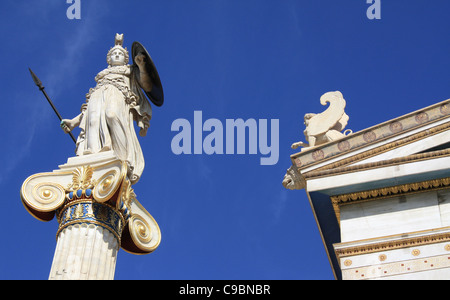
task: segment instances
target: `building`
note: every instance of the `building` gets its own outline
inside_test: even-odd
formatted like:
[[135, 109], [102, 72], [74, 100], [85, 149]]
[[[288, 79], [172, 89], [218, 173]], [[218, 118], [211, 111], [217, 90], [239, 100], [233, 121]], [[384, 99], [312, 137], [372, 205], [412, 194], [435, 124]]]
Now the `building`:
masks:
[[292, 165], [282, 182], [288, 189], [305, 189], [315, 217], [336, 279], [450, 279], [450, 99], [360, 131], [346, 135], [342, 134], [335, 139], [331, 138], [323, 143], [303, 148], [301, 152], [291, 155]]

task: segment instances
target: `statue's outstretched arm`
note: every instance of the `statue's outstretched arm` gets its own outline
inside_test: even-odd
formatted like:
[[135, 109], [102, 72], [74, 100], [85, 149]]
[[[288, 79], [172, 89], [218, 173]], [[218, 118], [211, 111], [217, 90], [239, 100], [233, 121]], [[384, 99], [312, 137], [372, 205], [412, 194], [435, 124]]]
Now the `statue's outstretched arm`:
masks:
[[72, 119], [63, 119], [61, 122], [61, 127], [65, 133], [68, 133], [72, 131], [72, 130], [80, 125], [83, 114], [81, 112], [79, 115]]
[[87, 108], [87, 103], [83, 103], [82, 107], [81, 108], [81, 113], [74, 118], [72, 119], [65, 119], [61, 120], [61, 127], [65, 133], [69, 133], [70, 132], [75, 128], [79, 126], [83, 117], [84, 113], [84, 112]]

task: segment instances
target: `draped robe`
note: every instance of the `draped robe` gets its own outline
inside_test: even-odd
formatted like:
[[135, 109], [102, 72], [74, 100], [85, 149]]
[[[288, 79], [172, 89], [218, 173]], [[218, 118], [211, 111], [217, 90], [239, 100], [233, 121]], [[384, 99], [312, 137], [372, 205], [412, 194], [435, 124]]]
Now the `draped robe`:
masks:
[[96, 88], [91, 88], [86, 97], [87, 106], [83, 107], [82, 111], [83, 115], [79, 126], [81, 131], [77, 141], [76, 155], [80, 156], [112, 150], [118, 158], [127, 163], [128, 167], [128, 177], [134, 185], [139, 179], [145, 166], [144, 157], [134, 127], [134, 120], [140, 128], [140, 135], [145, 137], [152, 114], [151, 105], [140, 88], [136, 73], [140, 70], [135, 66], [123, 65], [125, 66], [111, 66], [99, 73], [95, 79], [97, 83]]

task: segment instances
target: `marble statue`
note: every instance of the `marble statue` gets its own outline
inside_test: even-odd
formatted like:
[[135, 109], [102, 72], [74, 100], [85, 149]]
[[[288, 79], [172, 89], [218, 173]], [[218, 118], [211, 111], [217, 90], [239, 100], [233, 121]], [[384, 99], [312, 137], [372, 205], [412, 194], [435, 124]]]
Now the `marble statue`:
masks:
[[[62, 119], [48, 96], [44, 91], [44, 87], [36, 75], [30, 70], [34, 82], [44, 94], [61, 121], [61, 126], [65, 133], [69, 133], [76, 143], [76, 155], [68, 158], [67, 163], [60, 165], [58, 169], [48, 172], [37, 173], [30, 176], [23, 182], [20, 192], [21, 200], [27, 211], [36, 219], [47, 222], [56, 217], [59, 225], [56, 235], [57, 243], [49, 279], [69, 279], [73, 280], [90, 279], [113, 279], [119, 248], [136, 255], [152, 253], [161, 243], [161, 233], [158, 223], [139, 201], [132, 185], [138, 181], [144, 169], [144, 158], [134, 126], [135, 122], [140, 129], [139, 134], [145, 137], [152, 114], [151, 102], [157, 106], [162, 106], [164, 99], [161, 81], [148, 51], [138, 42], [134, 42], [130, 53], [123, 46], [123, 34], [115, 36], [115, 44], [107, 54], [108, 67], [95, 76], [96, 86], [90, 89], [79, 115], [72, 119]], [[77, 140], [70, 132], [78, 126], [81, 130]], [[130, 56], [134, 64], [128, 64]]]
[[323, 112], [319, 114], [309, 113], [305, 114], [304, 121], [306, 128], [303, 132], [308, 143], [298, 142], [292, 144], [291, 148], [295, 149], [299, 147], [304, 147], [302, 150], [320, 145], [332, 141], [339, 139], [347, 135], [352, 133], [352, 131], [348, 129], [342, 133], [349, 119], [348, 115], [344, 111], [346, 104], [346, 102], [341, 92], [337, 91], [333, 92], [328, 92], [321, 96], [320, 102], [323, 106], [329, 103], [329, 107]]
[[[76, 155], [80, 156], [112, 150], [118, 158], [128, 164], [128, 176], [133, 184], [139, 180], [145, 165], [144, 158], [134, 127], [134, 121], [140, 129], [139, 136], [145, 136], [149, 127], [149, 122], [152, 116], [152, 108], [145, 94], [158, 106], [162, 105], [162, 88], [151, 58], [142, 46], [136, 42], [140, 47], [133, 46], [132, 52], [134, 64], [129, 66], [129, 54], [127, 49], [123, 47], [123, 34], [116, 34], [115, 46], [110, 49], [107, 55], [108, 67], [100, 72], [95, 78], [96, 86], [90, 89], [86, 97], [86, 102], [82, 105], [80, 114], [72, 119], [63, 119], [60, 124], [66, 134], [78, 126], [81, 130], [76, 143]], [[151, 97], [156, 82], [156, 88], [160, 89], [158, 97]]]

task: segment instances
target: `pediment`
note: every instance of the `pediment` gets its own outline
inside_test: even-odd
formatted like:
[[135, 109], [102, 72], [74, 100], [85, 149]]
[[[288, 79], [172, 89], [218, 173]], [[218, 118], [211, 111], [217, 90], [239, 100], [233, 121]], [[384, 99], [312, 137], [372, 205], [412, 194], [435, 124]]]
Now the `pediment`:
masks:
[[301, 152], [291, 155], [292, 164], [302, 176], [306, 176], [322, 171], [346, 168], [359, 168], [375, 164], [390, 162], [395, 163], [396, 159], [405, 161], [417, 159], [417, 155], [429, 153], [435, 153], [434, 155], [443, 155], [442, 152], [450, 148], [450, 99], [449, 99], [425, 108], [351, 134], [340, 139], [315, 147], [303, 149]]

